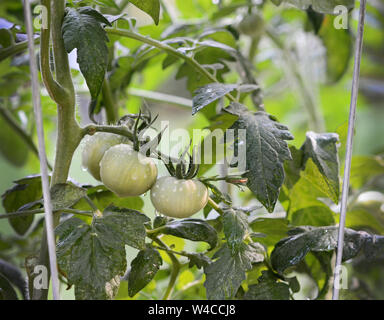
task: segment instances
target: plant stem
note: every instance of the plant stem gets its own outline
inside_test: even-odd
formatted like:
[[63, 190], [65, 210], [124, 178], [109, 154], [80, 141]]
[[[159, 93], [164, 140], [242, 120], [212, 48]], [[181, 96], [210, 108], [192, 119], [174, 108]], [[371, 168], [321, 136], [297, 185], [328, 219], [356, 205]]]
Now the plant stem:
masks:
[[[61, 102], [66, 99], [67, 93], [64, 88], [59, 85], [53, 78], [50, 66], [50, 27], [46, 28], [41, 28], [40, 55], [40, 66], [42, 78], [45, 86], [51, 98], [56, 102]], [[42, 0], [41, 4], [46, 7], [47, 11], [47, 26], [50, 26], [51, 22], [51, 0]]]
[[[217, 83], [219, 82], [214, 75], [210, 73], [193, 58], [185, 55], [171, 46], [162, 42], [156, 40], [149, 37], [144, 36], [132, 31], [115, 28], [108, 28], [104, 29], [109, 33], [112, 34], [130, 38], [147, 44], [157, 48], [183, 60], [208, 79], [213, 82]], [[225, 96], [231, 101], [235, 102], [236, 100], [232, 95], [228, 94]]]
[[10, 218], [27, 216], [32, 215], [43, 213], [44, 213], [44, 209], [42, 208], [39, 209], [29, 210], [15, 212], [11, 212], [3, 214], [0, 215], [0, 219]]
[[103, 101], [105, 106], [107, 119], [107, 123], [115, 123], [118, 119], [118, 111], [116, 103], [114, 100], [111, 90], [109, 82], [109, 80], [105, 76], [102, 86], [102, 93]]
[[192, 100], [190, 99], [185, 98], [181, 97], [153, 91], [139, 89], [133, 88], [129, 88], [128, 90], [128, 94], [132, 96], [135, 96], [140, 97], [159, 102], [163, 102], [165, 103], [172, 104], [188, 108], [189, 110], [192, 106]]
[[[174, 288], [180, 269], [180, 263], [179, 261], [174, 254], [175, 253], [169, 252], [170, 248], [169, 251], [166, 251], [168, 255], [172, 262], [173, 267], [172, 270], [170, 280], [167, 287], [166, 291], [163, 297], [163, 300], [169, 300]], [[155, 237], [150, 237], [153, 241], [160, 245], [163, 248], [167, 248], [167, 247], [159, 238]]]
[[[22, 52], [26, 50], [28, 47], [28, 41], [23, 41], [2, 49], [0, 49], [0, 61], [1, 61], [9, 57]], [[35, 38], [34, 43], [37, 44], [40, 42], [40, 38], [38, 37], [39, 38]]]
[[[66, 183], [73, 155], [82, 138], [82, 132], [75, 118], [75, 93], [70, 71], [67, 52], [66, 52], [62, 35], [61, 27], [64, 15], [65, 5], [65, 0], [53, 0], [51, 9], [47, 15], [51, 15], [51, 25], [48, 26], [47, 33], [51, 29], [53, 51], [54, 55], [56, 81], [67, 93], [63, 96], [58, 97], [57, 105], [58, 115], [57, 122], [58, 126], [55, 162], [51, 181], [51, 185], [62, 183]], [[49, 260], [47, 246], [47, 235], [44, 231], [42, 238], [40, 251], [39, 264], [46, 266], [49, 272]], [[36, 289], [33, 293], [33, 299], [42, 300], [47, 300], [48, 289]], [[53, 225], [55, 228], [59, 224], [60, 215], [55, 211]], [[46, 70], [41, 74], [48, 74], [48, 70]], [[48, 68], [46, 64], [42, 63], [41, 65]], [[49, 79], [47, 83], [51, 83]]]
[[215, 201], [210, 197], [208, 199], [208, 205], [209, 205], [217, 212], [221, 215], [225, 214], [224, 213], [223, 211]]
[[[10, 218], [27, 216], [32, 215], [43, 213], [44, 213], [44, 209], [42, 208], [38, 208], [40, 209], [28, 210], [13, 212], [11, 212], [3, 214], [0, 215], [0, 219]], [[90, 211], [85, 211], [77, 210], [69, 208], [65, 208], [65, 209], [60, 210], [60, 213], [70, 213], [80, 215], [89, 216], [93, 217], [93, 213]]]

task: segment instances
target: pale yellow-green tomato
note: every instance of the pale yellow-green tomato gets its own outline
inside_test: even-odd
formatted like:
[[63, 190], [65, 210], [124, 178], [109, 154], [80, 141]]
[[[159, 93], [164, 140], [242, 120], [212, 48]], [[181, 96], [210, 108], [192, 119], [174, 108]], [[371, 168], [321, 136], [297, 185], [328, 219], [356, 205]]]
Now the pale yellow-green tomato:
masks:
[[157, 211], [167, 216], [177, 218], [186, 218], [191, 216], [205, 207], [208, 201], [208, 188], [201, 182], [194, 179], [177, 179], [176, 177], [166, 176], [158, 179], [152, 188], [150, 195], [152, 203]]
[[261, 36], [264, 32], [265, 24], [264, 26], [264, 21], [261, 15], [257, 14], [252, 14], [244, 17], [242, 21], [238, 24], [238, 28], [241, 33], [249, 36], [253, 38], [257, 38]]
[[122, 143], [124, 139], [123, 137], [115, 134], [98, 132], [93, 135], [86, 138], [84, 146], [82, 153], [82, 164], [83, 168], [87, 170], [96, 180], [101, 180], [100, 173], [100, 162], [106, 151], [111, 147], [118, 144]]
[[125, 144], [120, 144], [112, 147], [106, 151], [100, 163], [100, 172], [101, 180], [106, 187], [121, 197], [138, 196], [148, 191], [156, 181], [158, 172], [157, 167], [153, 159], [146, 157], [134, 150], [132, 146]]

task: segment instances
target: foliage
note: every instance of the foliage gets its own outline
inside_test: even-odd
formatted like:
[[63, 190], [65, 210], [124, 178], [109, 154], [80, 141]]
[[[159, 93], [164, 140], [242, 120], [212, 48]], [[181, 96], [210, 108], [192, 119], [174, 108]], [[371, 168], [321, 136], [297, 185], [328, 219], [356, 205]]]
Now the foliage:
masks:
[[[346, 139], [346, 124], [353, 41], [352, 12], [356, 3], [350, 0], [302, 1], [287, 0], [257, 1], [221, 0], [172, 1], [148, 0], [138, 1], [76, 0], [65, 2], [60, 29], [54, 23], [47, 32], [62, 36], [62, 42], [52, 37], [52, 51], [42, 43], [37, 58], [56, 61], [47, 67], [41, 62], [41, 76], [47, 89], [42, 96], [49, 161], [55, 148], [57, 153], [51, 175], [51, 198], [56, 221], [57, 253], [60, 281], [66, 284], [71, 298], [82, 299], [213, 299], [286, 300], [298, 298], [326, 298], [330, 291], [333, 262], [337, 241], [338, 207]], [[29, 175], [39, 170], [29, 78], [28, 53], [21, 1], [2, 1], [0, 7], [0, 83], [0, 152], [5, 161], [0, 168], [19, 168], [17, 174], [9, 171], [14, 185], [3, 186], [2, 204], [4, 211], [0, 225], [6, 232], [0, 234], [0, 300], [26, 298], [24, 274], [32, 279], [31, 267], [37, 263], [39, 250], [45, 247], [43, 204], [40, 175]], [[369, 125], [376, 116], [378, 101], [382, 94], [371, 85], [370, 78], [383, 82], [384, 74], [376, 64], [383, 48], [377, 45], [384, 38], [382, 8], [372, 4], [368, 10], [375, 23], [367, 26], [366, 39], [369, 50], [362, 61], [362, 109], [368, 116], [369, 144], [357, 138], [357, 155], [353, 158], [344, 247], [344, 263], [353, 281], [356, 277], [363, 285], [348, 292], [352, 298], [382, 298], [374, 280], [382, 281], [384, 221], [383, 217], [384, 167], [382, 139], [378, 139], [382, 127]], [[146, 195], [122, 198], [75, 167], [78, 162], [78, 147], [84, 137], [96, 132], [108, 132], [120, 135], [142, 155], [157, 158], [160, 173], [198, 178], [209, 191], [210, 197], [203, 213], [187, 219], [175, 219], [153, 214], [153, 207]], [[199, 154], [187, 144], [178, 145], [178, 159], [161, 145], [167, 132], [159, 126], [155, 112], [163, 119], [169, 118], [171, 126], [189, 129], [232, 130], [235, 135], [218, 137], [213, 150], [205, 151], [212, 134], [191, 139]], [[334, 7], [343, 4], [349, 11], [349, 30], [334, 28]], [[254, 26], [259, 32], [245, 33], [238, 23], [255, 14], [260, 24]], [[214, 163], [196, 163], [196, 159], [204, 159], [208, 152], [214, 156]], [[238, 155], [244, 145], [245, 156], [228, 162], [228, 155]], [[144, 133], [153, 127], [158, 132], [149, 138]], [[36, 30], [36, 43], [42, 40], [42, 30]], [[56, 89], [68, 99], [61, 101]], [[244, 159], [243, 172], [236, 171]], [[56, 144], [49, 138], [55, 134]], [[217, 163], [225, 158], [228, 164]], [[12, 230], [4, 222], [8, 220]]]

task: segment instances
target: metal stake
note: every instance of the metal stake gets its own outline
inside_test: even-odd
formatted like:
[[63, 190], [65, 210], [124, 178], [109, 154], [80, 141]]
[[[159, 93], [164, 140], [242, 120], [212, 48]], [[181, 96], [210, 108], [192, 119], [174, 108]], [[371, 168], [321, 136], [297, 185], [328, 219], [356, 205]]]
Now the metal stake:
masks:
[[346, 216], [348, 196], [349, 189], [350, 175], [352, 157], [353, 143], [356, 114], [357, 99], [359, 86], [359, 80], [361, 59], [363, 42], [364, 24], [365, 20], [366, 0], [360, 0], [360, 6], [358, 27], [355, 51], [355, 56], [352, 86], [349, 119], [348, 132], [346, 150], [346, 155], [343, 182], [341, 203], [340, 212], [340, 217], [338, 237], [338, 242], [336, 260], [334, 272], [333, 291], [333, 300], [339, 300], [340, 270], [342, 262], [344, 242], [344, 232]]

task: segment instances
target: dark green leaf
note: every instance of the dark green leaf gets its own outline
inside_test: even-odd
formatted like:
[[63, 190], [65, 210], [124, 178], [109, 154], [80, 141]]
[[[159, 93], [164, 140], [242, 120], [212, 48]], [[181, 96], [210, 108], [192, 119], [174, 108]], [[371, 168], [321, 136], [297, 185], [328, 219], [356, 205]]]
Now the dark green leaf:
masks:
[[191, 268], [194, 266], [195, 266], [199, 269], [201, 268], [205, 268], [210, 264], [212, 263], [211, 259], [207, 256], [201, 253], [194, 253], [196, 254], [191, 253], [193, 254], [188, 254], [189, 262], [189, 268]]
[[[248, 187], [255, 195], [258, 200], [266, 207], [269, 212], [273, 212], [276, 203], [278, 198], [281, 186], [284, 180], [284, 171], [283, 162], [292, 158], [287, 144], [285, 140], [292, 140], [293, 136], [289, 132], [287, 127], [275, 121], [271, 116], [264, 112], [251, 113], [243, 106], [233, 102], [226, 111], [239, 116], [239, 118], [230, 129], [236, 129], [235, 136], [235, 148], [241, 153], [241, 148], [237, 147], [245, 142], [246, 146], [245, 155], [239, 154], [239, 158], [246, 157], [245, 161], [247, 173], [243, 174], [248, 180]], [[236, 137], [236, 133], [240, 129], [245, 130], [245, 134], [246, 142], [242, 138]]]
[[75, 185], [66, 183], [67, 184], [57, 184], [51, 187], [51, 194], [52, 210], [54, 211], [65, 208], [69, 208], [78, 202], [82, 198], [87, 195], [87, 190], [76, 186]]
[[310, 131], [306, 135], [306, 140], [302, 147], [303, 153], [303, 163], [307, 162], [307, 159], [311, 158], [318, 168], [324, 179], [323, 186], [324, 186], [323, 190], [337, 205], [340, 193], [339, 178], [339, 162], [337, 150], [338, 136], [337, 134], [331, 133], [318, 134]]
[[75, 293], [76, 299], [112, 299], [115, 295], [119, 286], [121, 276], [125, 273], [126, 267], [125, 244], [141, 249], [145, 249], [145, 230], [144, 223], [150, 221], [147, 217], [139, 212], [133, 210], [110, 207], [104, 211], [103, 217], [95, 217], [90, 225], [77, 218], [70, 218], [59, 225], [56, 229], [56, 233], [59, 238], [57, 245], [57, 255], [60, 268], [66, 273], [69, 283], [75, 284]]
[[99, 94], [107, 68], [108, 60], [108, 48], [106, 44], [108, 38], [102, 24], [110, 25], [108, 20], [94, 9], [88, 7], [84, 7], [77, 10], [69, 7], [63, 21], [62, 30], [65, 48], [68, 53], [77, 48], [77, 61], [84, 76], [91, 94], [92, 99], [95, 100]]
[[211, 83], [197, 89], [194, 93], [192, 111], [192, 115], [196, 114], [200, 110], [207, 105], [223, 97], [230, 92], [236, 89], [237, 85], [231, 84]]
[[[34, 202], [42, 198], [41, 180], [40, 176], [31, 176], [15, 181], [15, 186], [5, 192], [2, 196], [2, 202], [4, 209], [8, 212], [14, 212], [18, 211], [21, 207], [28, 203]], [[33, 222], [34, 217], [33, 215], [29, 215], [24, 217], [17, 217], [9, 219], [10, 224], [13, 228], [18, 234], [23, 235], [26, 233]]]
[[215, 254], [213, 258], [215, 261], [203, 269], [206, 275], [206, 280], [204, 284], [207, 294], [207, 298], [211, 300], [220, 300], [233, 298], [240, 286], [242, 282], [246, 277], [245, 272], [252, 268], [252, 264], [263, 261], [264, 257], [260, 247], [243, 244], [239, 250], [234, 255], [228, 246], [224, 244]]
[[0, 273], [0, 300], [18, 300], [17, 294], [16, 292], [7, 278]]
[[216, 246], [217, 242], [217, 234], [216, 230], [205, 221], [197, 219], [181, 219], [179, 220], [174, 220], [161, 227], [161, 233], [167, 234], [186, 239], [193, 241], [202, 241], [206, 242], [210, 245], [212, 250]]
[[228, 209], [224, 209], [224, 213], [222, 216], [224, 232], [228, 247], [232, 250], [233, 253], [237, 251], [241, 248], [243, 241], [249, 229], [247, 216], [240, 210], [235, 210], [231, 208], [226, 208]]
[[159, 23], [160, 7], [160, 1], [158, 0], [129, 0], [129, 2], [130, 2], [138, 8], [150, 15], [154, 21], [156, 25]]
[[104, 210], [103, 215], [103, 223], [108, 226], [111, 230], [114, 229], [116, 234], [119, 234], [121, 241], [130, 246], [139, 249], [145, 249], [145, 243], [146, 231], [145, 224], [151, 220], [147, 216], [135, 210], [122, 208], [118, 208], [113, 206], [110, 206]]
[[269, 271], [262, 271], [262, 274], [258, 280], [257, 284], [249, 286], [249, 290], [246, 293], [244, 297], [245, 300], [289, 300], [290, 296], [290, 292], [288, 284], [280, 281]]
[[131, 264], [131, 269], [129, 273], [128, 282], [128, 290], [129, 296], [133, 297], [137, 293], [147, 285], [155, 276], [157, 272], [162, 264], [162, 260], [160, 255], [158, 251], [154, 248], [148, 247], [147, 249], [141, 250]]
[[[301, 227], [303, 228], [296, 229], [297, 233], [280, 241], [275, 247], [271, 255], [271, 262], [274, 269], [280, 273], [283, 273], [286, 269], [299, 263], [310, 251], [315, 252], [331, 251], [337, 247], [337, 243], [338, 227]], [[344, 242], [343, 257], [344, 261], [352, 258], [358, 254], [370, 237], [366, 232], [358, 232], [350, 229], [346, 229]]]

